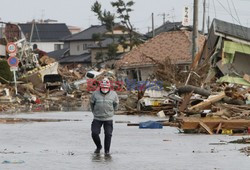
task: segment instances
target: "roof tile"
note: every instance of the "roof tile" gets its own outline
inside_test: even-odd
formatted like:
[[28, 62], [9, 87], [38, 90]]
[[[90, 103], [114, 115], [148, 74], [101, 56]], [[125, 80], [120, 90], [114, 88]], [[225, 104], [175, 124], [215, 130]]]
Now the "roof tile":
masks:
[[[157, 61], [164, 61], [167, 57], [171, 57], [170, 58], [173, 63], [176, 63], [191, 62], [192, 54], [191, 55], [192, 43], [191, 39], [192, 35], [192, 32], [188, 31], [182, 31], [184, 30], [180, 31], [165, 32], [158, 35], [141, 45], [136, 48], [135, 48], [128, 53], [125, 54], [123, 58], [116, 63], [117, 68], [118, 67], [123, 67], [137, 65], [141, 65], [154, 64], [154, 62], [148, 57], [150, 57]], [[199, 50], [203, 46], [205, 39], [204, 35], [199, 35]]]

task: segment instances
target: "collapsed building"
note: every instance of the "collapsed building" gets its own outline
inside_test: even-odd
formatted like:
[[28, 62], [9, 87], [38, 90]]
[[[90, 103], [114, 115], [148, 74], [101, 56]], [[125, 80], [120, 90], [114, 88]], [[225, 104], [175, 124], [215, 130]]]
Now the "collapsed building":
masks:
[[250, 73], [249, 65], [250, 67], [250, 28], [244, 27], [243, 26], [230, 23], [216, 19], [215, 18], [210, 29], [204, 50], [202, 56], [201, 60], [205, 60], [209, 58], [211, 65], [209, 73], [207, 78], [205, 82], [208, 83], [216, 76], [219, 79], [216, 81], [221, 82], [236, 83], [249, 86], [250, 84], [248, 76]]

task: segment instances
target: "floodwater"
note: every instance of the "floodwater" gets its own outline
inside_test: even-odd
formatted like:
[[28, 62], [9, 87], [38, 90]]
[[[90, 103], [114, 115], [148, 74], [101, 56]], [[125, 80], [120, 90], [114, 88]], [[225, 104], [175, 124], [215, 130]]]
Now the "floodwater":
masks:
[[[211, 143], [217, 143], [221, 141], [230, 141], [242, 137], [215, 135], [211, 136], [207, 135], [194, 135], [180, 134], [177, 128], [165, 127], [162, 129], [140, 129], [137, 127], [129, 127], [124, 123], [115, 123], [110, 158], [104, 157], [103, 152], [100, 156], [92, 154], [95, 148], [90, 135], [90, 127], [92, 116], [90, 112], [54, 112], [50, 113], [21, 114], [15, 115], [1, 115], [0, 117], [39, 118], [72, 119], [80, 119], [83, 121], [59, 122], [40, 122], [9, 124], [0, 124], [0, 169], [7, 169], [14, 170], [18, 169], [29, 170], [69, 170], [73, 169], [86, 170], [98, 169], [125, 170], [155, 170], [210, 170], [214, 169], [219, 170], [249, 170], [250, 166], [250, 158], [237, 150], [247, 145], [238, 144], [216, 145], [208, 145]], [[158, 119], [154, 117], [125, 116], [121, 115], [113, 118], [118, 121], [129, 121], [134, 122], [152, 120]]]

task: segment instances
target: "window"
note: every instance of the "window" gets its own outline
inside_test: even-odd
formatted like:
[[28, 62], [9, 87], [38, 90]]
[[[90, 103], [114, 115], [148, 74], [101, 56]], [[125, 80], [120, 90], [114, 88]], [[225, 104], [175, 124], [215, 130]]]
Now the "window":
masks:
[[189, 65], [185, 65], [185, 71], [188, 71], [190, 69]]
[[54, 50], [58, 50], [62, 49], [63, 45], [61, 44], [54, 44]]
[[80, 45], [77, 45], [77, 51], [80, 51]]
[[83, 50], [86, 50], [88, 46], [87, 44], [83, 44]]
[[137, 70], [138, 72], [138, 74], [139, 78], [138, 76], [140, 82], [142, 80], [141, 71], [142, 70]]

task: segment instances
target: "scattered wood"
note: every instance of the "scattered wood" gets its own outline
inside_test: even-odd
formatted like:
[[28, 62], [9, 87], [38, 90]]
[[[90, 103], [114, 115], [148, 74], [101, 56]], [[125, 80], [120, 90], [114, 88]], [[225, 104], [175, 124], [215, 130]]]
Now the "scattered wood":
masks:
[[211, 131], [211, 130], [204, 122], [200, 121], [199, 120], [199, 124], [203, 129], [207, 130], [205, 131], [211, 135], [214, 133]]
[[245, 144], [250, 144], [250, 138], [244, 138], [244, 137], [241, 139], [239, 139], [231, 141], [228, 143], [232, 143]]
[[184, 112], [187, 108], [191, 97], [193, 93], [193, 92], [190, 93], [184, 96], [183, 102], [182, 103], [179, 108], [180, 113], [181, 112]]
[[250, 84], [250, 75], [246, 74], [244, 74], [243, 79], [249, 82]]
[[217, 135], [221, 129], [222, 125], [222, 123], [220, 122], [217, 128], [216, 133]]
[[220, 92], [220, 93], [207, 99], [200, 103], [189, 108], [189, 110], [200, 110], [205, 109], [209, 107], [214, 103], [218, 102], [219, 101], [225, 97], [225, 92]]
[[184, 130], [192, 130], [199, 129], [199, 128], [201, 124], [200, 122], [202, 122], [208, 127], [212, 132], [217, 131], [218, 128], [220, 124], [222, 129], [241, 130], [248, 129], [249, 126], [250, 128], [250, 120], [241, 119], [231, 120], [218, 119], [208, 118], [204, 118], [186, 117], [180, 117], [182, 118], [177, 118], [177, 122], [181, 123], [180, 124], [180, 128]]

